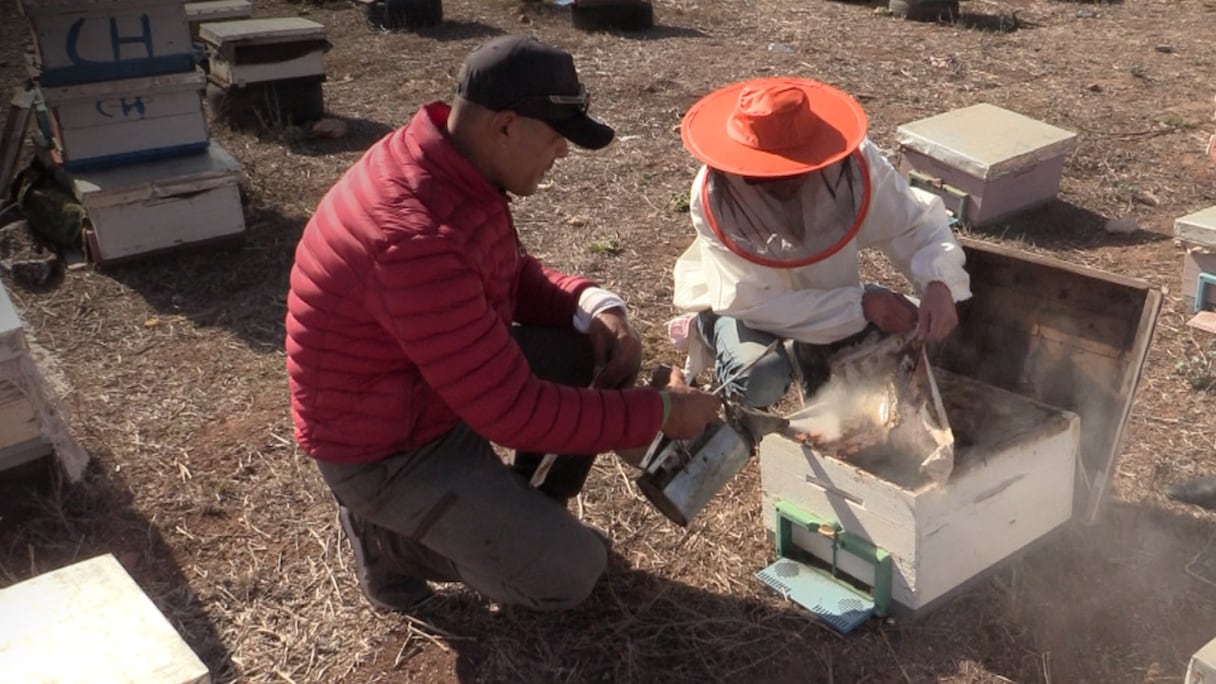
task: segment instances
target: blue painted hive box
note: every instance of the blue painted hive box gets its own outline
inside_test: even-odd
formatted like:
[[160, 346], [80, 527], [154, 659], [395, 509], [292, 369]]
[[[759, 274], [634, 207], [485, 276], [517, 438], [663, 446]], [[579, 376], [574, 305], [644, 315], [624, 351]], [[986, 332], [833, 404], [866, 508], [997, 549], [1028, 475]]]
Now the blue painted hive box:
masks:
[[44, 86], [58, 86], [191, 71], [196, 66], [184, 3], [161, 0], [20, 0], [21, 10], [32, 24], [40, 83]]

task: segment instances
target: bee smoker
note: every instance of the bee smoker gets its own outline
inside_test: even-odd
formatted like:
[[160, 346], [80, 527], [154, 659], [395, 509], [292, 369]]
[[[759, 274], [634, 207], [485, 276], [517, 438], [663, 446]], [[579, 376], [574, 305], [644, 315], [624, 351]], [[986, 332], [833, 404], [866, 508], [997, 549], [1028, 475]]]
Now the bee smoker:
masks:
[[790, 422], [781, 417], [727, 402], [725, 406], [726, 421], [711, 423], [702, 434], [691, 440], [673, 440], [661, 434], [654, 440], [640, 465], [642, 472], [636, 479], [636, 483], [650, 502], [669, 519], [684, 527], [728, 481], [737, 474], [765, 434], [787, 430]]

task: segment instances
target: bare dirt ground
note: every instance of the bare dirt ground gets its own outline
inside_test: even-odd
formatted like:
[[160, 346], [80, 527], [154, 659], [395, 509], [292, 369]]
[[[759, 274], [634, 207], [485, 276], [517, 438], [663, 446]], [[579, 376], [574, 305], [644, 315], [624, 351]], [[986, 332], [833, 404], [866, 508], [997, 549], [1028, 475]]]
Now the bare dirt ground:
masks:
[[[1214, 0], [1138, 0], [1108, 5], [1039, 0], [970, 0], [959, 23], [925, 24], [893, 20], [870, 5], [816, 0], [657, 0], [657, 28], [638, 35], [573, 31], [566, 10], [502, 0], [445, 0], [445, 25], [416, 33], [370, 32], [354, 7], [257, 1], [258, 16], [305, 15], [328, 26], [326, 108], [351, 124], [351, 135], [338, 141], [311, 140], [283, 127], [260, 136], [215, 126], [212, 134], [243, 163], [249, 237], [241, 249], [191, 253], [120, 268], [71, 271], [53, 287], [31, 292], [6, 282], [31, 334], [57, 359], [76, 436], [95, 458], [83, 484], [45, 486], [33, 507], [0, 520], [0, 584], [5, 585], [104, 552], [114, 553], [222, 682], [1180, 682], [1189, 656], [1216, 634], [1216, 516], [1163, 498], [1168, 483], [1216, 470], [1216, 395], [1199, 388], [1216, 373], [1212, 339], [1188, 330], [1179, 292], [1182, 251], [1171, 238], [1172, 219], [1216, 203], [1216, 174], [1201, 152], [1212, 125]], [[285, 293], [294, 244], [317, 199], [362, 150], [425, 102], [450, 96], [458, 64], [475, 44], [502, 32], [530, 32], [573, 52], [601, 117], [617, 127], [619, 140], [600, 154], [576, 152], [557, 166], [543, 192], [514, 204], [524, 243], [553, 266], [589, 275], [628, 296], [648, 346], [648, 364], [678, 360], [664, 340], [673, 259], [691, 241], [685, 198], [696, 164], [681, 148], [676, 127], [684, 110], [709, 89], [743, 78], [784, 73], [823, 79], [857, 95], [868, 111], [874, 141], [893, 152], [896, 125], [966, 105], [987, 101], [1080, 133], [1079, 146], [1068, 159], [1059, 202], [974, 236], [1146, 280], [1167, 294], [1110, 498], [1096, 526], [1069, 526], [916, 623], [876, 620], [846, 639], [835, 636], [752, 579], [774, 556], [762, 528], [757, 466], [751, 463], [686, 531], [669, 524], [642, 499], [624, 465], [601, 458], [578, 511], [616, 538], [610, 570], [586, 606], [563, 615], [536, 615], [492, 606], [464, 589], [449, 586], [413, 617], [376, 615], [359, 596], [331, 501], [311, 464], [293, 446], [282, 350]], [[0, 74], [10, 87], [20, 80], [28, 31], [8, 3], [0, 12]], [[1142, 229], [1132, 235], [1110, 235], [1102, 226], [1116, 217], [1133, 217]], [[888, 280], [892, 272], [877, 258], [865, 263], [866, 276]]]

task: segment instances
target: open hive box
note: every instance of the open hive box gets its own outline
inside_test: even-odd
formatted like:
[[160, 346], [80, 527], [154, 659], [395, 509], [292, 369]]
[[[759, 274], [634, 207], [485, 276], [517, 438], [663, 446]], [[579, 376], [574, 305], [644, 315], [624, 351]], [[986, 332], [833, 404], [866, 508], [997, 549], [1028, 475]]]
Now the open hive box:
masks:
[[[919, 613], [1002, 560], [1075, 517], [1094, 518], [1121, 450], [1121, 439], [1161, 302], [1161, 294], [1143, 282], [973, 241], [963, 241], [974, 297], [960, 307], [960, 326], [929, 355], [953, 438], [953, 468], [943, 483], [904, 468], [886, 469], [883, 464], [898, 461], [880, 453], [850, 453], [844, 458], [780, 435], [768, 435], [759, 447], [766, 526], [776, 536], [781, 556], [791, 553], [872, 594], [873, 612]], [[778, 573], [760, 577], [774, 586], [784, 583]]]

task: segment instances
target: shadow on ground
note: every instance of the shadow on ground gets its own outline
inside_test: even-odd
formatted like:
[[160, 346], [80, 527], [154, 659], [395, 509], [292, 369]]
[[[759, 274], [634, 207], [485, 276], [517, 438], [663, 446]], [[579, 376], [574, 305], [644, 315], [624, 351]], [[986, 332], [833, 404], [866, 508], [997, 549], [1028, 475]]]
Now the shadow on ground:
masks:
[[139, 293], [150, 306], [162, 314], [183, 316], [203, 327], [220, 327], [230, 330], [256, 351], [279, 353], [285, 338], [286, 296], [295, 247], [308, 218], [302, 216], [286, 216], [262, 205], [255, 198], [245, 205], [246, 233], [239, 244], [168, 253], [129, 263], [98, 269], [105, 275]]
[[1135, 504], [1110, 504], [1095, 526], [1068, 525], [979, 578], [972, 587], [926, 615], [897, 621], [875, 619], [844, 638], [819, 624], [801, 607], [772, 598], [709, 592], [666, 579], [660, 573], [638, 570], [614, 552], [608, 573], [587, 603], [572, 612], [549, 615], [506, 609], [495, 611], [467, 591], [445, 590], [392, 632], [389, 641], [402, 644], [386, 650], [355, 677], [368, 680], [404, 661], [417, 668], [427, 647], [418, 630], [428, 631], [453, 650], [447, 667], [459, 682], [814, 682], [834, 682], [1013, 681], [1025, 683], [1059, 681], [1143, 682], [1147, 674], [1135, 663], [1151, 662], [1158, 678], [1180, 679], [1190, 656], [1215, 635], [1216, 601], [1209, 590], [1216, 577], [1216, 524], [1187, 514]]
[[1109, 246], [1129, 246], [1171, 240], [1172, 236], [1141, 229], [1131, 233], [1117, 233], [1106, 231], [1109, 218], [1083, 207], [1057, 199], [1038, 208], [1024, 212], [1010, 219], [986, 226], [963, 229], [963, 234], [1021, 242], [1038, 248], [1061, 251], [1094, 249]]
[[[158, 524], [137, 511], [134, 494], [121, 475], [102, 465], [109, 457], [95, 454], [83, 481], [73, 486], [64, 482], [49, 457], [16, 472], [6, 472], [0, 480], [0, 493], [5, 497], [0, 519], [0, 586], [5, 586], [107, 553], [114, 556], [208, 668], [214, 682], [232, 681], [235, 672], [231, 655], [201, 600], [190, 588], [187, 575], [177, 561]], [[84, 651], [96, 650], [81, 644]], [[120, 643], [106, 646], [122, 648]]]

